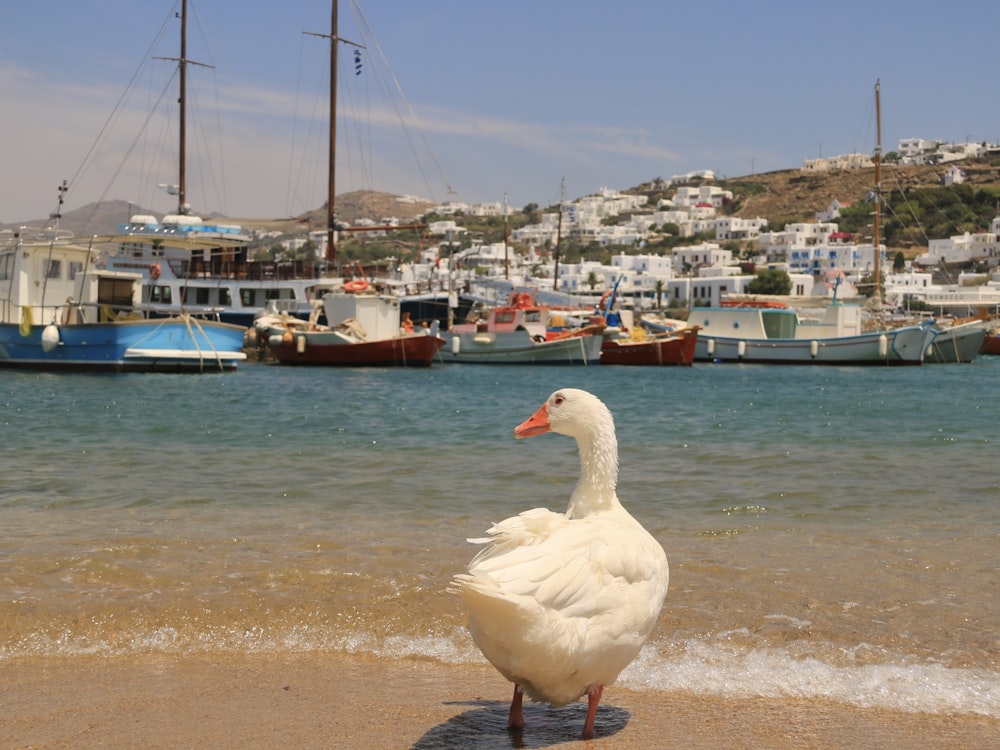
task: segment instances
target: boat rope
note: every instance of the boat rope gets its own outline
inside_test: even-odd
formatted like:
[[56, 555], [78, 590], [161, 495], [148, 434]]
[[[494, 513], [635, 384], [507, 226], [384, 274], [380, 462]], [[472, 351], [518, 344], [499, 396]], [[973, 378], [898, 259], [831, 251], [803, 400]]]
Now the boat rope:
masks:
[[206, 339], [214, 355], [219, 370], [223, 371], [223, 365], [221, 356], [209, 337], [205, 334], [204, 330], [199, 321], [187, 313], [182, 313], [180, 317], [185, 323], [199, 354], [199, 359], [202, 370], [204, 369], [204, 357], [196, 334], [193, 329], [192, 324], [202, 336]]

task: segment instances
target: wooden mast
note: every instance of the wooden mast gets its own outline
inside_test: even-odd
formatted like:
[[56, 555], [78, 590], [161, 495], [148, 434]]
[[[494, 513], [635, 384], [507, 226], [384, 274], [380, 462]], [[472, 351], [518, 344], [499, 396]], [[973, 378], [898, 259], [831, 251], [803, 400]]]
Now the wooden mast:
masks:
[[878, 306], [880, 315], [881, 301], [880, 237], [881, 169], [882, 134], [881, 129], [880, 90], [880, 81], [876, 80], [875, 89], [876, 121], [877, 141], [874, 160], [875, 166], [873, 237], [874, 265], [874, 288], [873, 299]]
[[557, 226], [557, 235], [554, 253], [554, 282], [553, 287], [554, 291], [558, 291], [559, 254], [562, 236], [562, 221], [565, 198], [565, 178], [562, 178], [561, 184], [558, 219]]
[[323, 34], [312, 32], [303, 32], [309, 35], [328, 38], [330, 42], [330, 78], [328, 128], [329, 141], [328, 146], [327, 222], [327, 242], [326, 259], [332, 262], [336, 260], [335, 231], [335, 179], [337, 104], [337, 74], [338, 44], [342, 41], [355, 47], [365, 49], [363, 44], [339, 39], [338, 20], [338, 0], [331, 0], [331, 30], [329, 34]]
[[185, 214], [186, 196], [186, 81], [187, 59], [187, 0], [182, 0], [181, 17], [181, 36], [179, 66], [179, 159], [178, 182], [178, 214]]
[[508, 219], [508, 212], [507, 193], [504, 194], [503, 215], [504, 249], [504, 268], [505, 272], [504, 276], [506, 280], [509, 280], [509, 242]]
[[329, 127], [328, 162], [327, 229], [327, 247], [326, 258], [333, 263], [336, 259], [335, 230], [335, 167], [337, 94], [338, 17], [338, 0], [333, 0], [331, 13], [330, 56]]
[[[191, 64], [209, 68], [213, 66], [187, 59], [187, 0], [182, 0], [180, 16], [181, 23], [180, 44], [180, 56], [176, 58], [167, 57], [158, 59], [173, 61], [178, 63], [179, 77], [178, 111], [179, 111], [178, 182], [176, 189], [178, 200], [178, 206], [177, 213], [183, 215], [189, 212], [186, 197], [186, 76], [187, 66]], [[173, 186], [168, 186], [168, 192], [173, 192]]]

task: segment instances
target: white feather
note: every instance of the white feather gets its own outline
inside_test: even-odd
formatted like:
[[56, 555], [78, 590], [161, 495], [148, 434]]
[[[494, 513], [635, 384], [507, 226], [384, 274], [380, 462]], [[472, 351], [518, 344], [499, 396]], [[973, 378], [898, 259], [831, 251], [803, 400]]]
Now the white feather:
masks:
[[455, 576], [451, 587], [469, 611], [472, 636], [487, 659], [508, 679], [520, 685], [529, 696], [557, 706], [572, 702], [596, 685], [608, 685], [635, 658], [657, 620], [668, 586], [668, 563], [661, 545], [621, 506], [616, 494], [618, 458], [613, 419], [604, 405], [593, 395], [576, 389], [563, 389], [553, 394], [546, 403], [551, 430], [576, 437], [580, 453], [581, 476], [566, 513], [556, 513], [539, 507], [492, 525], [484, 539], [469, 540], [486, 545], [469, 564], [468, 572]]

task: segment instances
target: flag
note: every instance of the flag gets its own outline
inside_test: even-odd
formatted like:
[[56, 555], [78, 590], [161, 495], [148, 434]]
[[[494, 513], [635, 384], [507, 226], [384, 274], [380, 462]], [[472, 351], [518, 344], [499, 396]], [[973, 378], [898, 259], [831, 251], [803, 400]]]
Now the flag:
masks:
[[358, 76], [362, 73], [362, 61], [361, 54], [359, 49], [355, 49], [354, 53], [355, 71], [355, 75]]

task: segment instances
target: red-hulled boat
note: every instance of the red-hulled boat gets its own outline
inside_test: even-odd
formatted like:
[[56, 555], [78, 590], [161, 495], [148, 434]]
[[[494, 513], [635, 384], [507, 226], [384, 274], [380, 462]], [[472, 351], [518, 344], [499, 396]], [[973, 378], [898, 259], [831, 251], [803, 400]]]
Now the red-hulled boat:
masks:
[[1000, 332], [996, 331], [988, 331], [980, 349], [980, 354], [995, 355], [1000, 355]]
[[429, 367], [445, 342], [434, 329], [412, 332], [400, 324], [399, 297], [359, 291], [359, 293], [331, 293], [324, 296], [323, 304], [326, 317], [332, 324], [324, 326], [287, 316], [266, 325], [267, 343], [275, 359], [282, 365], [412, 367]]
[[688, 366], [693, 364], [699, 326], [691, 326], [666, 334], [661, 334], [642, 340], [619, 339], [605, 340], [602, 346], [600, 361], [602, 365]]

